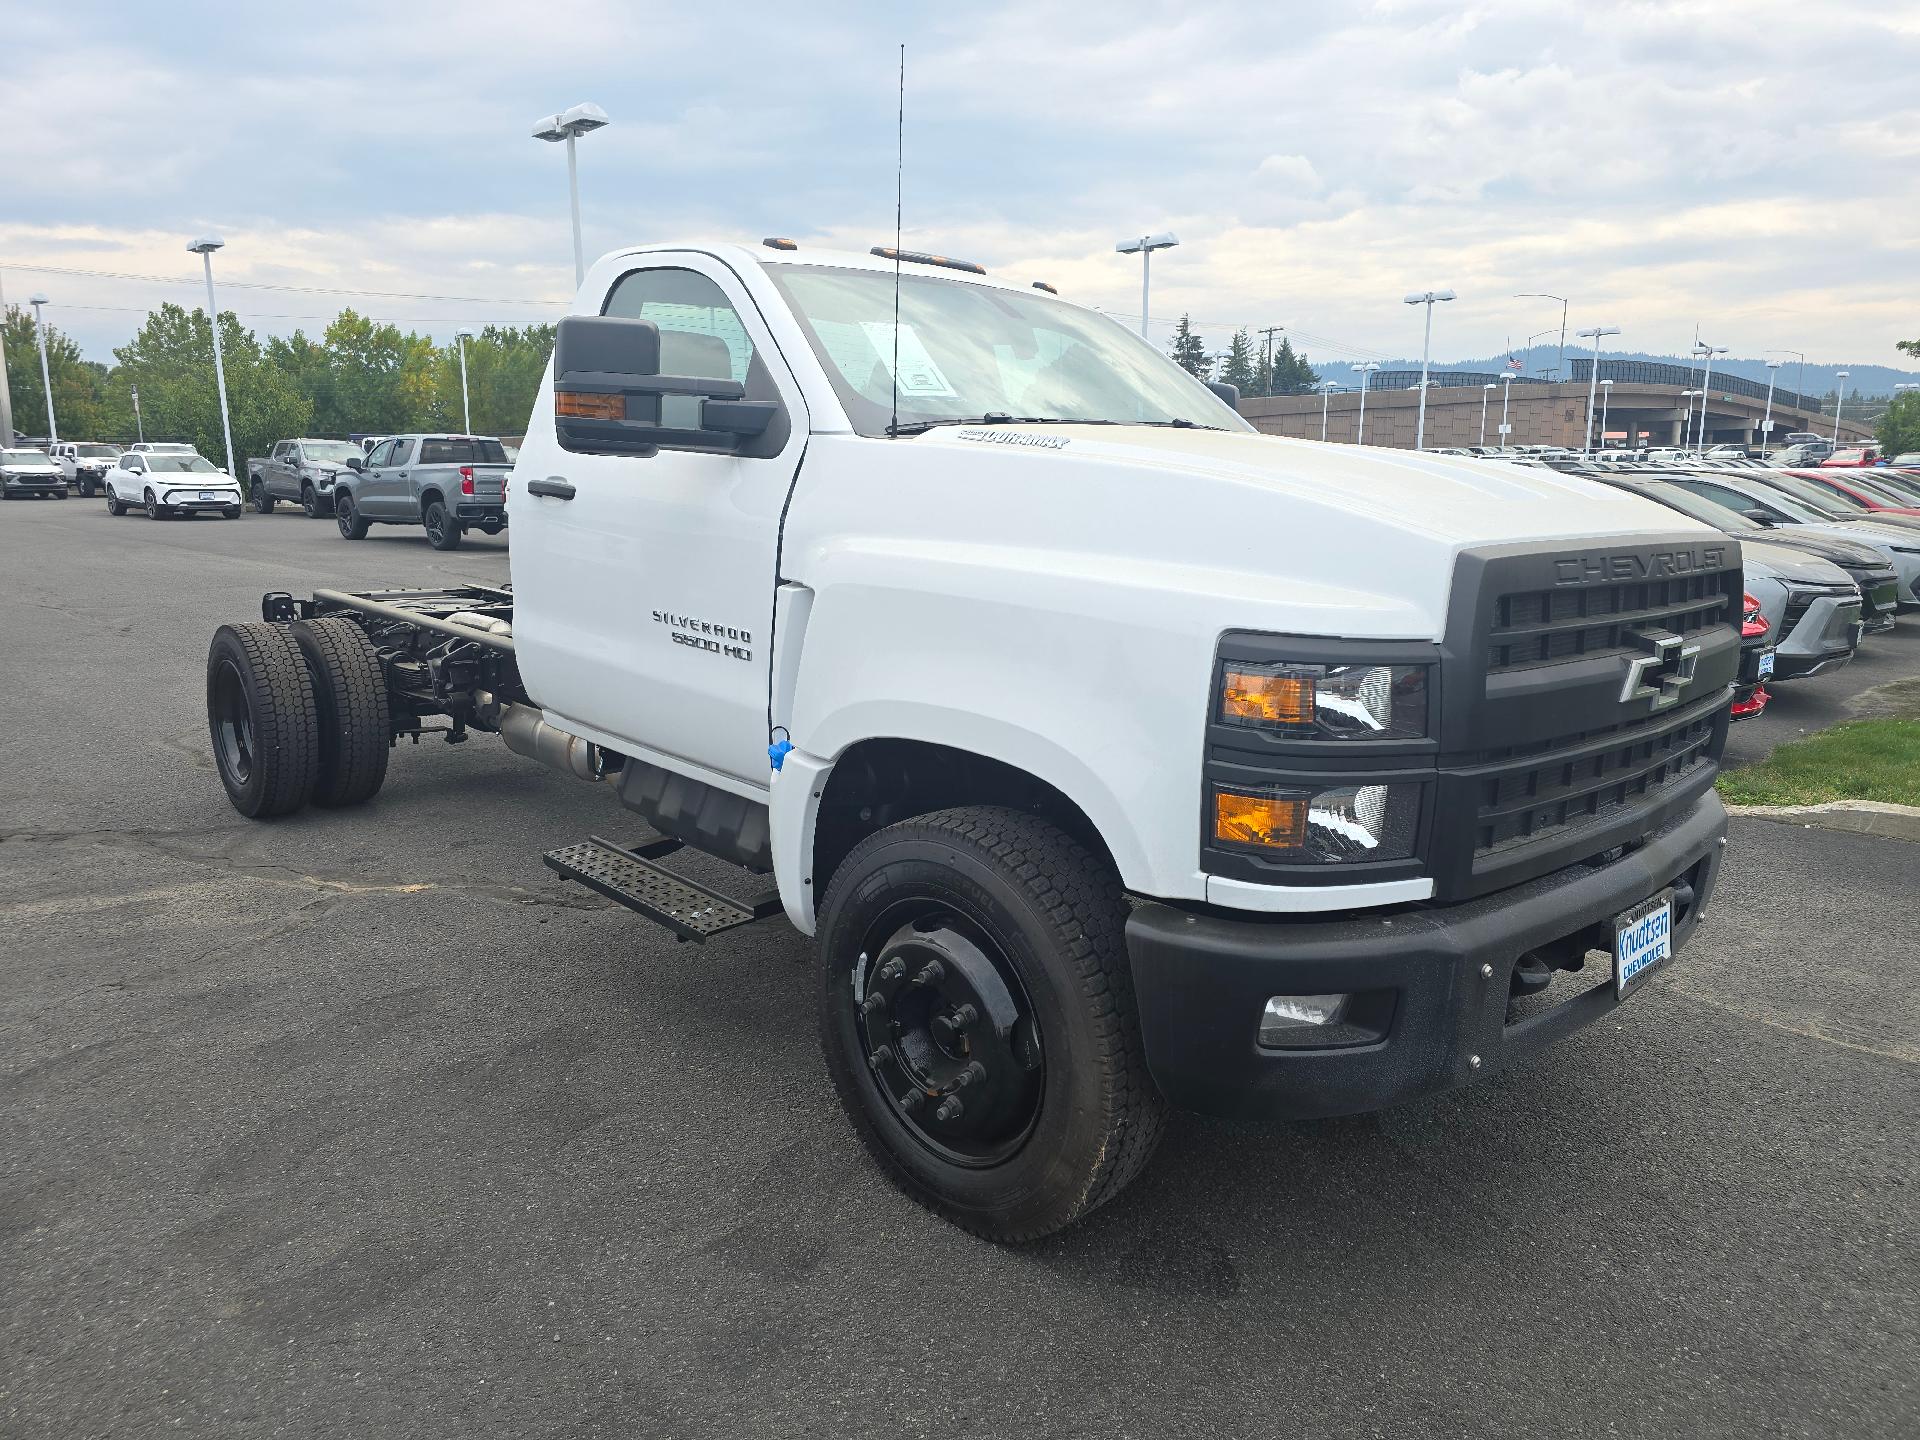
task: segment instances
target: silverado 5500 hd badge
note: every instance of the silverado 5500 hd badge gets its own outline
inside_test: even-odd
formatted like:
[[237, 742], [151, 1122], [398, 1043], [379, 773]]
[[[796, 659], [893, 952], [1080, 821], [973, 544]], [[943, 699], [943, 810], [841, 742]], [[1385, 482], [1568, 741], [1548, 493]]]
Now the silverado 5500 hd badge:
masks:
[[653, 620], [669, 629], [672, 643], [745, 661], [752, 660], [752, 632], [672, 612], [653, 610]]

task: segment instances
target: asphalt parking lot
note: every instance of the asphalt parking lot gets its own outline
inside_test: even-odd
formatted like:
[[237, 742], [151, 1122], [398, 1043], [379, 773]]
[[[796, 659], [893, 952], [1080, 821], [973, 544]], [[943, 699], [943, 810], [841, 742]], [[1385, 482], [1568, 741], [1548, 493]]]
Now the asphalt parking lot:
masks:
[[[1912, 933], [1920, 846], [1738, 820], [1720, 898], [1691, 948], [1637, 1000], [1530, 1066], [1462, 1092], [1366, 1118], [1262, 1128], [1178, 1116], [1144, 1179], [1085, 1225], [1030, 1250], [995, 1249], [930, 1218], [878, 1178], [834, 1104], [814, 1041], [809, 946], [773, 925], [687, 947], [543, 869], [543, 850], [623, 825], [608, 796], [515, 757], [490, 740], [406, 749], [372, 806], [252, 825], [228, 808], [208, 758], [201, 698], [206, 641], [221, 620], [255, 618], [261, 591], [506, 579], [504, 539], [438, 555], [417, 531], [380, 530], [358, 545], [295, 513], [155, 524], [76, 501], [0, 507], [0, 1127], [0, 1432], [9, 1436], [1172, 1435], [1910, 1436], [1920, 1430], [1919, 984]], [[1889, 668], [1920, 671], [1920, 622], [1820, 695], [1784, 686], [1761, 736]]]

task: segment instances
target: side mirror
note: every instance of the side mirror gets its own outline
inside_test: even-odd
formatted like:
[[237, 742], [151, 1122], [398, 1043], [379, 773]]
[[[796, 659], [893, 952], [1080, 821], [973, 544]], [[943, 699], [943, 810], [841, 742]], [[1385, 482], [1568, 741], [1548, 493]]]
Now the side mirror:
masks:
[[764, 433], [780, 409], [775, 402], [746, 400], [744, 384], [729, 379], [659, 374], [661, 343], [657, 324], [643, 319], [601, 316], [567, 316], [559, 322], [554, 351], [554, 411], [557, 436], [562, 448], [576, 453], [650, 456], [662, 449], [730, 454], [742, 440]]
[[366, 463], [364, 458], [356, 456], [349, 456], [344, 463], [351, 470], [358, 473], [366, 470]]
[[1216, 381], [1206, 381], [1207, 387], [1217, 396], [1227, 404], [1237, 410], [1237, 404], [1239, 397], [1238, 387], [1228, 383]]

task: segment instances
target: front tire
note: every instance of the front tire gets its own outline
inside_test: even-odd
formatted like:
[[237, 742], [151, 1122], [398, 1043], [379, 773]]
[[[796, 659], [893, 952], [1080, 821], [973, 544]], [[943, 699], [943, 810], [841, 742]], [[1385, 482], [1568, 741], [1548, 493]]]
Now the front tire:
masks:
[[250, 818], [269, 818], [293, 813], [305, 805], [313, 790], [318, 767], [319, 733], [312, 680], [295, 642], [277, 625], [254, 622], [220, 627], [211, 643], [207, 671], [207, 710], [217, 769], [229, 800], [240, 813]]
[[303, 511], [308, 518], [322, 518], [323, 512], [316, 490], [311, 484], [303, 484], [301, 492], [301, 503]]
[[153, 490], [149, 489], [144, 492], [143, 500], [147, 516], [150, 520], [159, 521], [170, 517], [171, 513], [170, 509], [160, 504]]
[[274, 498], [260, 481], [255, 481], [250, 488], [251, 503], [258, 514], [267, 515], [272, 513], [275, 503]]
[[423, 518], [423, 524], [432, 547], [440, 551], [452, 551], [459, 547], [463, 538], [460, 524], [448, 510], [443, 501], [435, 499], [427, 505]]
[[342, 617], [295, 621], [288, 627], [311, 677], [318, 723], [319, 750], [312, 804], [332, 808], [362, 803], [380, 790], [389, 764], [391, 730], [384, 672], [378, 652], [358, 625]]
[[92, 481], [83, 480], [78, 482], [79, 493], [82, 498], [93, 498], [96, 492], [96, 487]]
[[939, 812], [892, 825], [863, 840], [836, 870], [821, 910], [819, 1021], [829, 1074], [858, 1135], [885, 1172], [912, 1197], [963, 1228], [996, 1241], [1025, 1242], [1063, 1229], [1120, 1192], [1151, 1157], [1163, 1127], [1165, 1106], [1146, 1069], [1124, 939], [1125, 897], [1110, 864], [1043, 819], [1010, 808], [972, 807]]
[[229, 520], [236, 520], [241, 518], [243, 512], [242, 507], [237, 505], [229, 507], [223, 509], [222, 514], [223, 518]]
[[109, 487], [106, 492], [106, 507], [110, 515], [116, 517], [124, 516], [128, 508]]
[[357, 541], [365, 538], [370, 523], [360, 516], [350, 492], [337, 494], [334, 502], [335, 518], [339, 532], [344, 539]]

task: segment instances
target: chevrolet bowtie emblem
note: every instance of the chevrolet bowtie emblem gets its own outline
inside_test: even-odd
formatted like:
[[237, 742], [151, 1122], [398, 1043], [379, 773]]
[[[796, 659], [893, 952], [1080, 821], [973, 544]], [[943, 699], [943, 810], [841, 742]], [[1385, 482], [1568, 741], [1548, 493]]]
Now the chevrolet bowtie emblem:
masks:
[[1700, 646], [1686, 644], [1683, 638], [1663, 631], [1635, 632], [1633, 638], [1652, 653], [1631, 660], [1620, 697], [1622, 704], [1644, 698], [1651, 701], [1650, 709], [1658, 711], [1677, 702], [1686, 686], [1694, 679]]

